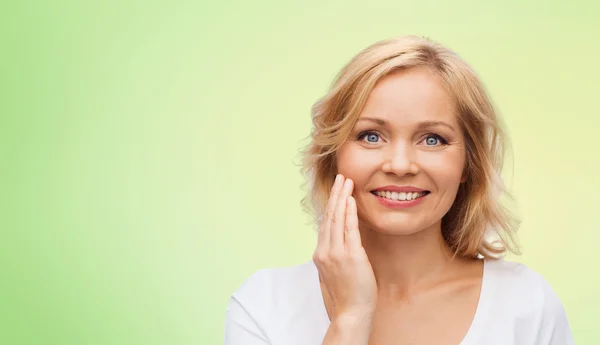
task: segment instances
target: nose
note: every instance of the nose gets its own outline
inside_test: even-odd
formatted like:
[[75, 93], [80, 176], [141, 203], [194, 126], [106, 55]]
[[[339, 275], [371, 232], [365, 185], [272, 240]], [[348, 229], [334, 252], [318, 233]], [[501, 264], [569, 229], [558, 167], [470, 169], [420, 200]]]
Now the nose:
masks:
[[411, 145], [403, 143], [399, 143], [395, 145], [390, 145], [384, 154], [384, 160], [382, 166], [382, 171], [389, 174], [392, 173], [398, 176], [415, 175], [419, 172], [420, 168], [416, 160], [416, 154], [414, 149]]

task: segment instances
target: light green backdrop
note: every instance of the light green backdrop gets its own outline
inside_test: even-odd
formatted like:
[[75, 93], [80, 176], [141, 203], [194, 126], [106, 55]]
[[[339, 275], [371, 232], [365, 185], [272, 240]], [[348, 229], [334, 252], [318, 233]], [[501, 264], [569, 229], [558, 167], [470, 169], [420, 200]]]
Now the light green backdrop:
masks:
[[518, 198], [523, 224], [520, 234], [526, 255], [518, 259], [544, 275], [561, 298], [568, 313], [577, 344], [600, 344], [597, 246], [600, 239], [600, 190], [598, 140], [599, 114], [600, 4], [593, 1], [548, 1], [534, 5], [531, 1], [236, 1], [16, 1], [0, 5], [0, 178], [0, 227], [2, 234], [0, 257], [0, 344], [222, 344], [223, 320], [229, 295], [251, 274], [260, 268], [298, 264], [310, 259], [316, 237], [300, 207], [302, 177], [294, 163], [310, 127], [309, 107], [324, 93], [337, 72], [357, 51], [380, 39], [411, 33], [429, 36], [459, 51], [479, 72], [504, 117], [513, 142], [514, 161], [505, 177]]

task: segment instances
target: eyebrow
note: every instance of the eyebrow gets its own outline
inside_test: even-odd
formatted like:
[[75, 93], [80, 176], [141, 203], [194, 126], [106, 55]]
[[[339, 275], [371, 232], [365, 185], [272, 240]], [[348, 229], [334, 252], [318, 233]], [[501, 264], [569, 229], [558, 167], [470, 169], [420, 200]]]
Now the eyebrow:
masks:
[[[417, 128], [420, 129], [428, 128], [438, 126], [443, 126], [448, 128], [453, 131], [455, 131], [455, 128], [451, 125], [445, 122], [441, 121], [424, 121], [417, 124]], [[383, 127], [388, 126], [388, 123], [384, 120], [379, 118], [363, 117], [358, 119], [358, 122], [363, 121], [368, 121], [373, 122]]]

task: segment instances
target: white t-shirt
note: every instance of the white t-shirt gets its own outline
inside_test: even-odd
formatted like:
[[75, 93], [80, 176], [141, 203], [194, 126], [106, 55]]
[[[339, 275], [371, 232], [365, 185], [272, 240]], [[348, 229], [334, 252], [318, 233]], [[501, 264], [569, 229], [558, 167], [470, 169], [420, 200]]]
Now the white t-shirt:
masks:
[[[312, 260], [298, 266], [260, 270], [249, 277], [231, 297], [226, 313], [224, 339], [224, 345], [321, 345], [330, 323], [321, 292], [317, 269]], [[561, 302], [547, 282], [537, 273], [522, 264], [500, 260], [485, 260], [482, 286], [476, 313], [471, 325], [460, 345], [572, 345], [573, 341], [566, 315]]]

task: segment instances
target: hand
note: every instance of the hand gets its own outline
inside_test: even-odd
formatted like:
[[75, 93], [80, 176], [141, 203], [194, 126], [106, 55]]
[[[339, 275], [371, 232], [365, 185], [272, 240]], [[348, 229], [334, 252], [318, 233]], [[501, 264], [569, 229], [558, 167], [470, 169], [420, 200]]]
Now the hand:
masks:
[[318, 242], [313, 258], [321, 279], [331, 299], [333, 312], [331, 318], [350, 316], [361, 316], [373, 314], [377, 303], [377, 286], [373, 270], [362, 244], [358, 224], [357, 208], [355, 199], [351, 196], [353, 188], [353, 181], [338, 175], [332, 188], [331, 194], [327, 204], [325, 217], [319, 229]]

